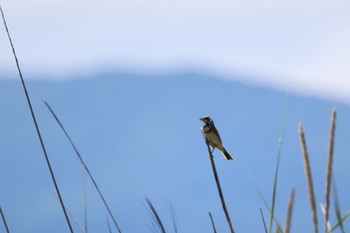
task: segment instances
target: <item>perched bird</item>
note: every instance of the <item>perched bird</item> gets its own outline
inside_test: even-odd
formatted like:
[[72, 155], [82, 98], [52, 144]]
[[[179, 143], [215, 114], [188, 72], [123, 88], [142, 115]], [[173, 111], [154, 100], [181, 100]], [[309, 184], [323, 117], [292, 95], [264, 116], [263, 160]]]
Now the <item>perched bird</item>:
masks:
[[223, 154], [226, 160], [233, 160], [233, 158], [225, 149], [222, 144], [222, 142], [219, 133], [214, 125], [214, 123], [212, 119], [207, 115], [206, 115], [199, 119], [203, 122], [203, 126], [201, 127], [201, 131], [203, 136], [205, 139], [206, 143], [210, 145], [215, 148], [218, 148]]

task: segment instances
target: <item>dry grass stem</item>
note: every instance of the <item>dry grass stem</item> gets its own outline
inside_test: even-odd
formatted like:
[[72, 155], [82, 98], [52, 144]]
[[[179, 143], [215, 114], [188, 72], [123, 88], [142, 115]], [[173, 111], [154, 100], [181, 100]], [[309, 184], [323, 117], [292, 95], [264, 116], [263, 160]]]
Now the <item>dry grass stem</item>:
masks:
[[214, 221], [211, 213], [209, 211], [208, 213], [212, 224], [213, 230], [214, 233], [217, 233]]
[[114, 216], [101, 191], [97, 184], [97, 183], [91, 173], [82, 157], [76, 146], [61, 122], [51, 107], [45, 100], [44, 102], [45, 106], [46, 106], [56, 121], [59, 125], [65, 135], [69, 141], [79, 159], [83, 167], [90, 178], [96, 189], [108, 212], [113, 222], [119, 233], [121, 233], [121, 229], [120, 229]]
[[328, 224], [329, 220], [329, 216], [330, 196], [331, 185], [332, 169], [333, 160], [334, 140], [335, 131], [336, 115], [336, 109], [334, 108], [332, 112], [331, 120], [330, 137], [328, 148], [328, 155], [327, 170], [326, 181], [325, 200], [325, 207], [324, 216], [325, 228], [324, 232], [326, 233], [330, 230]]
[[283, 232], [280, 226], [278, 224], [276, 227], [276, 233], [283, 233]]
[[9, 233], [9, 229], [4, 215], [1, 206], [0, 209], [0, 214], [2, 218], [5, 228], [7, 233]]
[[301, 123], [299, 123], [299, 134], [301, 145], [302, 153], [304, 164], [304, 168], [306, 176], [308, 190], [310, 203], [312, 212], [312, 216], [314, 227], [314, 233], [318, 233], [318, 224], [316, 208], [316, 204], [314, 193], [313, 184], [312, 180], [310, 164], [305, 140], [305, 137]]
[[69, 219], [63, 200], [52, 168], [51, 165], [46, 149], [37, 121], [28, 91], [21, 71], [19, 63], [14, 46], [7, 24], [6, 19], [1, 6], [0, 5], [0, 9], [3, 21], [4, 27], [5, 27], [8, 38], [16, 64], [18, 73], [20, 78], [25, 95], [27, 102], [31, 115], [40, 143], [50, 174], [52, 180], [54, 184], [63, 212], [70, 231], [72, 233], [74, 232]]
[[293, 188], [291, 192], [290, 197], [288, 203], [287, 211], [286, 222], [285, 229], [284, 233], [289, 233], [291, 228], [291, 223], [293, 207], [294, 203], [295, 195], [295, 188]]
[[230, 230], [231, 233], [234, 233], [234, 229], [233, 229], [230, 217], [228, 212], [227, 209], [226, 205], [222, 191], [221, 186], [218, 175], [216, 169], [215, 163], [213, 157], [212, 152], [210, 148], [209, 144], [207, 144], [208, 151], [209, 153], [209, 157], [211, 162], [212, 168], [214, 175], [217, 186], [217, 187], [219, 194], [223, 209], [229, 226]]

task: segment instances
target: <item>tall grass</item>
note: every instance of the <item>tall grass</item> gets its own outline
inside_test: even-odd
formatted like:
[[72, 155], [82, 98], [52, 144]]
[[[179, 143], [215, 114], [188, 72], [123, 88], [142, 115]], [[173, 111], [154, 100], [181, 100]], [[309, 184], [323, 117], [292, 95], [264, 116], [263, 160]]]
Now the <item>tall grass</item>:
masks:
[[327, 172], [326, 179], [325, 202], [324, 225], [325, 224], [324, 229], [325, 227], [324, 232], [327, 233], [329, 230], [329, 213], [331, 184], [332, 171], [333, 159], [334, 141], [335, 131], [336, 113], [336, 109], [333, 109], [331, 120], [330, 139], [329, 141], [328, 152]]
[[58, 196], [67, 223], [69, 228], [70, 232], [73, 233], [73, 229], [70, 222], [60, 191], [57, 183], [55, 177], [46, 149], [37, 121], [31, 102], [27, 88], [21, 71], [19, 63], [11, 36], [9, 31], [4, 13], [1, 6], [0, 7], [1, 14], [2, 16], [3, 22], [12, 50], [18, 72], [22, 85], [25, 95], [35, 127], [40, 143], [48, 168]]
[[213, 233], [217, 233], [214, 221], [211, 213], [209, 212], [208, 212], [210, 220], [211, 220], [211, 222], [213, 229]]
[[91, 173], [86, 164], [77, 148], [71, 138], [61, 122], [53, 110], [50, 106], [45, 100], [44, 103], [47, 108], [52, 115], [56, 121], [59, 125], [65, 135], [69, 141], [79, 159], [81, 163], [91, 180], [106, 208], [109, 214], [113, 221], [113, 222], [119, 233], [121, 233], [121, 231], [117, 222], [106, 200], [97, 184], [97, 183]]
[[[324, 219], [324, 233], [333, 232], [339, 227], [342, 233], [345, 233], [344, 222], [350, 215], [350, 211], [346, 212], [342, 217], [341, 213], [339, 200], [333, 172], [334, 146], [336, 119], [336, 109], [334, 108], [332, 112], [328, 151], [325, 192]], [[32, 104], [28, 90], [20, 68], [19, 62], [2, 7], [0, 5], [0, 9], [3, 22], [12, 51], [25, 96], [36, 131], [55, 189], [54, 193], [58, 198], [65, 216], [67, 224], [71, 233], [73, 233], [73, 229], [71, 225], [69, 216], [74, 220], [81, 230], [83, 232], [87, 233], [87, 227], [86, 192], [84, 183], [84, 208], [85, 230], [79, 223], [69, 212], [65, 206], [58, 186], [40, 130]], [[270, 213], [269, 226], [269, 231], [267, 228], [262, 210], [260, 212], [265, 232], [272, 232], [274, 220], [276, 223], [276, 232], [290, 233], [292, 224], [292, 214], [295, 201], [295, 189], [292, 189], [288, 203], [284, 231], [275, 216], [276, 201], [277, 193], [279, 168], [285, 128], [287, 107], [287, 101], [286, 99], [283, 115], [283, 123], [279, 143], [278, 150], [271, 202], [271, 208], [260, 191], [258, 191]], [[304, 131], [301, 122], [298, 127], [307, 186], [312, 216], [312, 220], [315, 233], [319, 233], [316, 205], [311, 168]], [[108, 212], [118, 232], [121, 233], [119, 226], [97, 184], [81, 155], [59, 119], [48, 103], [44, 103], [59, 125], [62, 130], [69, 141], [79, 159], [85, 171], [88, 175], [94, 185]], [[219, 178], [213, 156], [213, 151], [207, 143], [209, 156], [219, 196], [226, 219], [231, 233], [235, 233], [234, 232], [230, 216], [227, 209]], [[152, 224], [155, 230], [164, 233], [166, 232], [164, 224], [153, 204], [147, 197], [146, 201], [152, 220]], [[332, 228], [329, 221], [330, 209], [330, 199], [331, 191], [333, 191], [334, 205], [337, 222]], [[169, 208], [173, 224], [173, 231], [177, 233], [178, 229], [175, 212], [172, 204], [170, 202]], [[9, 233], [9, 229], [2, 209], [0, 206], [0, 214], [7, 233]], [[209, 211], [209, 215], [214, 233], [217, 233], [213, 217]], [[107, 215], [107, 224], [109, 232], [113, 232], [109, 223], [109, 219]]]
[[150, 200], [151, 199], [146, 198], [146, 203], [149, 208], [151, 217], [152, 219], [152, 224], [154, 228], [162, 233], [166, 233], [164, 225], [158, 213]]
[[[343, 221], [350, 215], [350, 210], [343, 216], [341, 216], [340, 206], [337, 191], [334, 180], [333, 172], [334, 142], [335, 135], [336, 115], [336, 109], [334, 108], [332, 112], [331, 119], [330, 135], [329, 139], [328, 150], [328, 155], [326, 177], [325, 205], [322, 210], [324, 214], [324, 233], [333, 232], [338, 227], [340, 227], [342, 232], [344, 233]], [[311, 173], [311, 169], [306, 146], [306, 142], [305, 137], [301, 123], [299, 125], [299, 133], [304, 163], [306, 177], [309, 196], [310, 203], [311, 207], [314, 230], [317, 233], [318, 231], [318, 222], [316, 208], [316, 204]], [[336, 215], [338, 221], [331, 229], [329, 220], [330, 198], [332, 179], [333, 181], [333, 190], [334, 204]]]
[[311, 206], [312, 213], [312, 217], [314, 228], [314, 233], [318, 233], [318, 223], [316, 207], [316, 202], [314, 192], [312, 177], [310, 164], [307, 149], [305, 137], [303, 130], [302, 124], [300, 122], [299, 124], [299, 135], [301, 144], [303, 160], [304, 162], [304, 167], [306, 178], [308, 191], [310, 204]]
[[269, 233], [268, 232], [265, 220], [263, 213], [261, 208], [259, 208], [262, 220], [264, 228], [265, 233]]
[[332, 184], [333, 190], [334, 205], [336, 216], [336, 217], [338, 221], [339, 226], [342, 233], [345, 233], [343, 222], [343, 220], [341, 214], [340, 204], [339, 200], [338, 193], [334, 176], [332, 176]]
[[292, 212], [294, 203], [295, 195], [295, 188], [293, 188], [291, 192], [290, 197], [288, 203], [286, 219], [286, 221], [284, 233], [290, 233], [291, 226]]
[[213, 156], [212, 151], [210, 148], [209, 144], [207, 143], [208, 152], [209, 154], [209, 158], [211, 162], [212, 168], [216, 183], [222, 205], [223, 210], [225, 214], [230, 230], [231, 233], [234, 233], [234, 230], [231, 221], [230, 216], [227, 209], [223, 193], [222, 191], [220, 181], [217, 172]]
[[173, 223], [174, 233], [178, 233], [178, 226], [176, 217], [175, 210], [171, 201], [170, 201], [168, 205], [170, 214], [171, 214], [171, 218]]
[[2, 218], [6, 231], [8, 233], [10, 232], [7, 224], [6, 219], [1, 207], [0, 208], [0, 214]]
[[[269, 233], [273, 232], [272, 231], [274, 215], [275, 210], [275, 206], [277, 191], [277, 185], [279, 169], [280, 160], [282, 152], [282, 149], [285, 131], [286, 121], [288, 106], [288, 97], [286, 94], [284, 105], [282, 120], [282, 127], [280, 137], [279, 139], [278, 152], [275, 171], [273, 188], [271, 204], [270, 218], [269, 227]], [[277, 224], [277, 229], [281, 228], [279, 224]]]

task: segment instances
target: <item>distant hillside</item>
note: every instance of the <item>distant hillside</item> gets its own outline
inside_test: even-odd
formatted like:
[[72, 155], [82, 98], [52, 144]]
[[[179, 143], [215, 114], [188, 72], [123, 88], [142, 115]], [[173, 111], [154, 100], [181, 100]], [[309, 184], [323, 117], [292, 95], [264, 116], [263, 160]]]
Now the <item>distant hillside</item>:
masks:
[[[286, 100], [287, 107], [277, 200], [277, 215], [283, 224], [288, 198], [292, 185], [298, 190], [293, 218], [293, 232], [312, 232], [312, 227], [297, 129], [298, 121], [303, 123], [309, 150], [317, 196], [317, 204], [323, 202], [326, 158], [331, 109], [336, 106], [338, 110], [334, 171], [344, 212], [350, 208], [350, 200], [345, 199], [349, 194], [348, 179], [350, 120], [349, 107], [340, 103], [303, 97], [254, 86], [222, 80], [215, 77], [192, 73], [173, 75], [137, 75], [116, 73], [88, 78], [74, 79], [61, 82], [39, 81], [27, 81], [28, 88], [45, 142], [67, 206], [76, 217], [83, 223], [83, 180], [82, 169], [68, 142], [41, 101], [47, 100], [59, 117], [80, 150], [110, 204], [123, 232], [150, 232], [151, 221], [143, 202], [146, 195], [153, 201], [170, 231], [172, 224], [166, 201], [171, 200], [175, 208], [180, 232], [213, 232], [207, 212], [212, 211], [218, 232], [228, 232], [208, 158], [205, 145], [199, 130], [201, 125], [199, 118], [207, 113], [212, 116], [219, 131], [226, 149], [235, 157], [235, 161], [225, 161], [220, 153], [215, 152], [215, 159], [234, 227], [237, 232], [263, 232], [259, 208], [262, 208], [268, 219], [268, 212], [258, 194], [250, 177], [255, 180], [268, 201], [270, 200], [279, 139], [283, 123], [283, 111]], [[57, 201], [46, 184], [52, 185], [19, 80], [0, 79], [0, 188], [0, 200], [2, 208], [6, 210], [8, 222], [13, 232], [34, 232], [39, 233], [67, 231], [62, 212]], [[106, 211], [89, 181], [87, 190], [89, 226], [91, 232], [107, 231]]]

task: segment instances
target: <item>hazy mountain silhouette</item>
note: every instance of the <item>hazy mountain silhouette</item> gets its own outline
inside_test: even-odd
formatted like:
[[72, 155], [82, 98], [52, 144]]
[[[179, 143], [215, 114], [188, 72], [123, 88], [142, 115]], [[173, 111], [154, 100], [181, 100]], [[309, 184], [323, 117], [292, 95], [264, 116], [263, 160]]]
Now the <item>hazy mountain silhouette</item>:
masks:
[[[269, 214], [253, 185], [251, 174], [268, 201], [270, 201], [279, 140], [283, 124], [283, 115], [286, 114], [285, 131], [280, 171], [276, 216], [284, 223], [287, 200], [292, 186], [297, 187], [296, 204], [293, 216], [293, 231], [312, 232], [312, 224], [306, 189], [297, 128], [299, 120], [303, 123], [311, 161], [318, 204], [323, 202], [326, 161], [331, 109], [336, 106], [338, 110], [334, 169], [344, 213], [350, 205], [350, 200], [344, 199], [350, 193], [350, 188], [341, 184], [347, 184], [350, 145], [348, 141], [350, 133], [349, 107], [340, 103], [284, 93], [258, 86], [253, 86], [194, 73], [185, 73], [164, 75], [116, 74], [100, 74], [90, 78], [78, 78], [65, 81], [27, 81], [28, 88], [53, 167], [67, 207], [83, 223], [83, 177], [82, 169], [69, 144], [42, 102], [48, 101], [77, 145], [110, 204], [122, 230], [126, 232], [150, 232], [151, 220], [143, 203], [146, 196], [152, 200], [165, 222], [168, 231], [173, 232], [167, 202], [171, 200], [175, 208], [180, 232], [212, 232], [208, 212], [212, 211], [218, 232], [228, 231], [218, 196], [205, 145], [199, 130], [201, 125], [199, 118], [206, 114], [211, 115], [220, 133], [226, 149], [235, 157], [236, 161], [225, 161], [221, 153], [215, 152], [215, 159], [233, 225], [237, 232], [263, 232], [259, 208], [263, 208], [267, 220]], [[6, 212], [9, 225], [14, 232], [66, 232], [67, 228], [60, 206], [45, 183], [52, 185], [19, 80], [15, 79], [0, 79], [0, 147], [1, 161], [0, 165], [1, 205]], [[88, 202], [89, 228], [92, 232], [107, 231], [106, 212], [92, 185], [88, 182]], [[286, 100], [288, 106], [285, 112], [284, 107]], [[335, 224], [333, 213], [331, 220]]]

